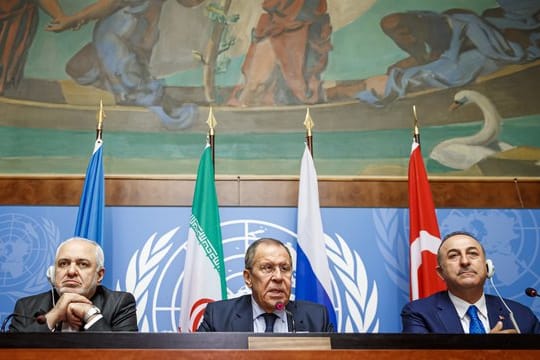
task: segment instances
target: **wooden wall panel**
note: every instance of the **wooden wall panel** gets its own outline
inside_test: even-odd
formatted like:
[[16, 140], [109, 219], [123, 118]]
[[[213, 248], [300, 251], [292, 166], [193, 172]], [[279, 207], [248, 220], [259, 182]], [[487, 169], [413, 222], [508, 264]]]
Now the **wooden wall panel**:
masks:
[[[437, 208], [540, 208], [540, 179], [491, 179], [487, 180], [451, 179], [430, 179], [435, 204]], [[321, 178], [319, 182], [320, 202], [322, 207], [407, 207], [408, 201], [407, 182], [406, 178], [392, 179], [341, 178]], [[194, 178], [169, 178], [107, 177], [106, 182], [106, 202], [108, 206], [191, 206], [195, 180]], [[83, 177], [35, 176], [0, 176], [0, 205], [78, 205], [83, 183]], [[232, 178], [216, 178], [216, 185], [221, 206], [296, 206], [298, 193], [298, 178], [230, 177]]]

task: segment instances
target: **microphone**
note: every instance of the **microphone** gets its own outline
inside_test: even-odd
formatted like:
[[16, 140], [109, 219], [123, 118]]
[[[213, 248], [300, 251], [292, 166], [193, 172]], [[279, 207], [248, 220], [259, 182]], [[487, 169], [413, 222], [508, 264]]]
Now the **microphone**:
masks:
[[33, 317], [32, 317], [17, 313], [12, 313], [10, 314], [4, 319], [0, 328], [0, 333], [5, 333], [7, 325], [10, 319], [14, 317], [20, 317], [34, 321], [35, 321], [39, 324], [45, 324], [46, 322], [46, 318], [45, 316], [46, 312], [42, 310], [39, 310], [39, 311], [35, 313]]
[[512, 323], [515, 329], [518, 334], [521, 334], [521, 332], [513, 313], [509, 307], [506, 303], [496, 287], [493, 280], [493, 279], [492, 275], [489, 279], [493, 288], [495, 289], [497, 295], [509, 313], [509, 316]]
[[292, 313], [288, 310], [286, 308], [283, 302], [277, 302], [275, 306], [276, 310], [281, 311], [285, 311], [285, 312], [287, 316], [288, 324], [290, 323], [291, 325], [291, 332], [296, 333], [296, 328], [294, 318]]
[[42, 310], [40, 310], [34, 314], [34, 317], [38, 324], [43, 325], [41, 324], [46, 324], [47, 320], [45, 314], [46, 316], [46, 312]]
[[530, 287], [525, 289], [525, 294], [530, 297], [540, 297], [536, 289]]

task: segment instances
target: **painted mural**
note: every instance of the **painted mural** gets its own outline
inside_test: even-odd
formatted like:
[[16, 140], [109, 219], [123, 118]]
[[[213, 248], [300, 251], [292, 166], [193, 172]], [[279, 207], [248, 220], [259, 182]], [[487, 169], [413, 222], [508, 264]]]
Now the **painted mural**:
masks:
[[306, 131], [304, 124], [307, 108], [314, 122], [314, 156], [320, 176], [406, 176], [413, 123], [413, 105], [420, 128], [423, 155], [430, 175], [540, 177], [540, 4], [540, 0], [481, 0], [471, 1], [379, 0], [105, 0], [7, 0], [0, 3], [0, 164], [2, 173], [83, 173], [94, 142], [97, 109], [100, 101], [105, 105], [104, 142], [106, 174], [177, 175], [194, 173], [208, 130], [207, 118], [211, 107], [216, 119], [216, 173], [224, 175], [297, 175]]

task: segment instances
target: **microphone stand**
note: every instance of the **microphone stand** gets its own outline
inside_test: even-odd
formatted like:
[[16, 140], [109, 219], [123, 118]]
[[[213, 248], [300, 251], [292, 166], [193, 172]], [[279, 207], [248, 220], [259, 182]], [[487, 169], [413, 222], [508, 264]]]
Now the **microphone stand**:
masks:
[[296, 333], [296, 328], [294, 319], [293, 315], [289, 310], [285, 309], [289, 330], [289, 332], [294, 333]]
[[16, 315], [15, 313], [11, 313], [4, 319], [0, 328], [0, 333], [5, 333], [6, 331], [6, 327], [10, 319], [14, 317]]
[[42, 310], [39, 310], [39, 311], [35, 313], [33, 317], [28, 316], [17, 313], [12, 313], [7, 316], [3, 321], [0, 328], [0, 333], [4, 333], [6, 332], [6, 328], [9, 321], [11, 319], [15, 317], [20, 317], [34, 321], [35, 321], [39, 324], [45, 324], [46, 322], [46, 318], [45, 316], [46, 312]]
[[286, 313], [288, 330], [289, 332], [296, 333], [296, 328], [294, 318], [292, 313], [287, 309], [286, 308], [283, 302], [279, 302], [275, 305], [275, 309], [279, 311], [283, 311]]

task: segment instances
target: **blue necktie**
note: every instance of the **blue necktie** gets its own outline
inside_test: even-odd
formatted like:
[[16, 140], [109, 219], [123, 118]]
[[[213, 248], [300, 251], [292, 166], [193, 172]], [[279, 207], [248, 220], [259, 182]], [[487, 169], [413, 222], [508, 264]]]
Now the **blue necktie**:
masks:
[[270, 332], [274, 332], [274, 324], [276, 320], [277, 317], [278, 316], [272, 313], [263, 313], [265, 314], [260, 315], [264, 317], [266, 328], [265, 326], [265, 331], [266, 333]]
[[481, 321], [478, 316], [478, 310], [475, 305], [471, 305], [468, 309], [467, 311], [467, 315], [468, 315], [470, 319], [470, 323], [469, 332], [471, 334], [484, 334], [486, 333], [483, 325]]

